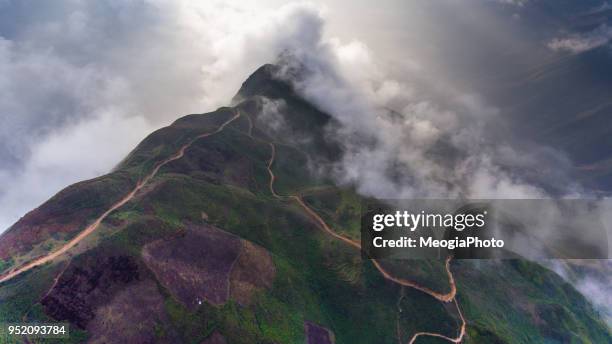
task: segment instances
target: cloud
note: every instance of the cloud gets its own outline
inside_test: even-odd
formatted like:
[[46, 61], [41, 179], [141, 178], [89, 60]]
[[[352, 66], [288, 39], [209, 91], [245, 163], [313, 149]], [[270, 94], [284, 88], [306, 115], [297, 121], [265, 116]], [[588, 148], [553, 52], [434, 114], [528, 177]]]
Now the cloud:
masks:
[[[323, 20], [316, 6], [304, 4], [293, 4], [275, 7], [252, 1], [193, 2], [189, 1], [109, 1], [91, 2], [64, 0], [51, 5], [32, 2], [0, 2], [0, 110], [2, 114], [0, 130], [0, 184], [0, 231], [6, 229], [21, 216], [69, 184], [107, 172], [149, 132], [185, 114], [206, 112], [227, 104], [249, 74], [262, 64], [270, 62], [281, 52], [303, 43], [310, 44], [319, 37]], [[81, 147], [76, 155], [74, 147]]]
[[[499, 109], [470, 90], [451, 87], [462, 82], [448, 82], [442, 72], [434, 73], [425, 60], [444, 55], [435, 67], [454, 66], [459, 56], [435, 50], [440, 46], [458, 44], [475, 52], [483, 43], [480, 34], [466, 43], [463, 28], [492, 35], [491, 40], [509, 45], [516, 40], [503, 29], [492, 30], [492, 18], [479, 16], [477, 21], [460, 22], [467, 17], [456, 14], [460, 6], [452, 6], [449, 16], [423, 17], [429, 2], [420, 3], [414, 11], [383, 10], [397, 21], [371, 15], [371, 7], [357, 14], [361, 21], [354, 24], [354, 15], [337, 14], [352, 20], [345, 27], [374, 35], [383, 20], [404, 27], [390, 27], [369, 43], [381, 41], [377, 53], [386, 49], [401, 57], [402, 64], [390, 64], [361, 40], [336, 38], [325, 31], [324, 11], [318, 6], [301, 3], [280, 6], [259, 1], [87, 1], [65, 0], [52, 2], [16, 1], [0, 2], [0, 143], [0, 208], [0, 231], [68, 184], [108, 172], [144, 135], [184, 114], [205, 112], [228, 103], [244, 79], [260, 65], [273, 61], [280, 53], [290, 51], [313, 72], [296, 85], [301, 94], [335, 117], [343, 126], [328, 132], [343, 141], [347, 154], [332, 169], [339, 183], [355, 186], [360, 193], [386, 198], [441, 197], [506, 198], [541, 198], [555, 193], [565, 196], [583, 195], [583, 190], [568, 177], [569, 161], [561, 152], [520, 140], [502, 130], [504, 119]], [[604, 26], [588, 34], [557, 39], [548, 44], [551, 49], [579, 52], [608, 42], [611, 30]], [[440, 22], [460, 21], [445, 30], [451, 39], [436, 35]], [[267, 104], [270, 116], [283, 109], [281, 104]], [[523, 6], [527, 1], [500, 0], [505, 3]], [[394, 29], [400, 40], [385, 40]], [[414, 53], [423, 59], [408, 62]], [[348, 1], [350, 9], [359, 5]], [[479, 61], [468, 54], [466, 60]]]
[[[419, 61], [409, 59], [403, 51], [418, 51], [409, 47], [398, 49], [396, 44], [386, 46], [393, 56], [400, 53], [402, 64], [392, 64], [378, 56], [362, 41], [350, 38], [339, 39], [325, 30], [327, 19], [323, 7], [305, 3], [295, 3], [278, 6], [275, 1], [218, 1], [204, 2], [155, 0], [118, 2], [109, 0], [94, 2], [63, 0], [53, 4], [30, 2], [4, 2], [0, 4], [0, 111], [4, 114], [0, 128], [0, 151], [2, 184], [0, 204], [7, 205], [0, 214], [0, 228], [6, 228], [20, 216], [49, 197], [63, 185], [96, 176], [115, 165], [110, 160], [120, 161], [127, 149], [117, 149], [106, 141], [123, 139], [117, 136], [89, 145], [95, 154], [111, 154], [104, 168], [83, 158], [75, 173], [52, 173], [54, 188], [32, 189], [20, 192], [13, 180], [35, 175], [29, 171], [37, 149], [53, 138], [68, 145], [79, 125], [111, 118], [119, 126], [135, 119], [142, 121], [144, 129], [122, 133], [135, 143], [149, 130], [167, 124], [180, 115], [205, 112], [226, 104], [249, 74], [261, 65], [273, 61], [282, 51], [292, 51], [316, 71], [302, 88], [304, 95], [346, 123], [342, 133], [349, 143], [350, 132], [359, 131], [376, 138], [384, 131], [391, 133], [366, 150], [358, 150], [359, 143], [348, 144], [345, 165], [336, 166], [339, 174], [346, 170], [346, 182], [357, 182], [363, 192], [375, 194], [384, 189], [391, 191], [402, 185], [402, 195], [479, 193], [494, 186], [504, 190], [520, 181], [520, 176], [508, 174], [503, 182], [490, 178], [489, 186], [454, 184], [462, 179], [464, 184], [479, 164], [481, 174], [495, 174], [496, 154], [493, 148], [460, 164], [454, 160], [455, 173], [440, 155], [441, 145], [453, 149], [458, 145], [475, 145], [469, 141], [488, 129], [476, 128], [478, 120], [469, 114], [475, 110], [485, 117], [492, 108], [464, 91], [459, 93]], [[388, 163], [397, 157], [407, 175], [400, 180], [387, 177], [393, 172]], [[403, 114], [400, 123], [390, 122], [382, 108], [392, 108]], [[373, 156], [382, 162], [366, 172], [360, 165]], [[374, 20], [368, 11], [354, 13], [364, 20]], [[29, 200], [14, 202], [17, 194], [29, 194]], [[368, 24], [377, 27], [386, 19], [382, 17]], [[387, 6], [384, 13], [397, 13], [396, 8]], [[426, 42], [419, 38], [414, 43], [424, 47]], [[419, 149], [402, 149], [409, 143]], [[462, 148], [465, 155], [470, 151], [467, 146]], [[411, 32], [406, 26], [401, 32]]]
[[[580, 279], [575, 283], [575, 287], [593, 303], [602, 314], [608, 325], [612, 325], [612, 301], [609, 294], [609, 287], [612, 283], [612, 279], [609, 275], [599, 278], [590, 276]], [[612, 269], [609, 266], [608, 269]]]
[[589, 32], [580, 34], [573, 34], [563, 38], [555, 38], [546, 45], [551, 49], [557, 51], [565, 51], [573, 53], [579, 53], [590, 50], [608, 44], [612, 36], [612, 28], [604, 24]]
[[258, 120], [263, 127], [270, 130], [270, 134], [273, 138], [279, 135], [287, 136], [291, 135], [283, 135], [283, 131], [288, 130], [287, 124], [283, 115], [282, 114], [286, 107], [285, 101], [281, 99], [277, 100], [271, 100], [267, 98], [261, 98], [261, 106], [260, 115], [258, 116]]
[[[58, 129], [48, 136], [44, 140], [29, 147], [30, 155], [25, 164], [15, 171], [2, 170], [0, 174], [0, 184], [5, 185], [0, 202], [0, 206], [3, 210], [0, 219], [0, 224], [8, 228], [15, 220], [14, 216], [19, 216], [32, 207], [34, 202], [39, 203], [68, 185], [66, 183], [104, 174], [124, 156], [147, 134], [153, 129], [144, 117], [124, 117], [112, 112], [100, 114], [86, 120]], [[99, 149], [100, 143], [104, 143], [104, 149]]]
[[581, 261], [577, 260], [571, 261], [550, 260], [541, 262], [546, 266], [550, 268], [572, 285], [593, 303], [593, 304], [599, 311], [608, 325], [612, 325], [612, 300], [609, 296], [610, 285], [612, 285], [612, 275], [608, 274], [612, 266], [612, 261], [608, 260], [593, 261]]
[[[9, 163], [0, 168], [0, 178], [5, 187], [0, 192], [0, 203], [4, 209], [0, 218], [0, 228], [6, 228], [20, 216], [68, 184], [104, 173], [123, 157], [146, 133], [186, 113], [203, 112], [228, 103], [242, 81], [260, 65], [274, 60], [283, 52], [307, 67], [310, 73], [295, 85], [302, 95], [333, 116], [343, 125], [327, 132], [343, 142], [346, 153], [341, 162], [330, 168], [340, 184], [355, 185], [360, 193], [383, 198], [447, 197], [488, 198], [543, 198], [554, 192], [564, 195], [578, 194], [581, 190], [564, 171], [569, 170], [570, 161], [560, 152], [517, 139], [498, 130], [503, 119], [498, 109], [467, 89], [456, 90], [439, 74], [433, 74], [419, 62], [403, 64], [400, 74], [362, 41], [355, 39], [343, 40], [325, 33], [326, 18], [320, 7], [311, 4], [299, 3], [267, 8], [253, 3], [167, 1], [103, 2], [94, 3], [66, 0], [51, 8], [26, 7], [24, 20], [14, 23], [0, 43], [0, 111], [9, 115], [0, 139], [10, 143], [0, 153], [0, 157]], [[88, 147], [77, 157], [72, 147]], [[118, 128], [136, 128], [129, 131], [111, 130], [109, 122]], [[269, 105], [271, 115], [280, 108]], [[19, 10], [11, 7], [5, 13]], [[107, 123], [97, 130], [91, 128]]]
[[[448, 87], [443, 79], [438, 79], [432, 83], [424, 71], [417, 69], [405, 72], [415, 75], [412, 83], [396, 80], [364, 43], [357, 41], [344, 42], [320, 37], [302, 44], [292, 51], [293, 59], [299, 61], [308, 71], [301, 80], [293, 80], [291, 72], [278, 76], [291, 80], [302, 95], [333, 116], [342, 124], [339, 130], [331, 133], [343, 143], [346, 152], [342, 161], [333, 168], [339, 183], [353, 185], [363, 194], [389, 199], [429, 197], [446, 198], [464, 197], [471, 198], [542, 198], [550, 196], [556, 185], [563, 185], [563, 190], [554, 190], [566, 195], [582, 190], [564, 173], [543, 177], [537, 173], [543, 169], [567, 172], [570, 162], [562, 153], [536, 144], [522, 143], [509, 135], [501, 135], [498, 128], [503, 121], [498, 109], [488, 104], [477, 95]], [[289, 59], [287, 70], [298, 68]]]
[[526, 5], [529, 1], [530, 0], [489, 0], [491, 1], [506, 5], [510, 5], [522, 7]]
[[[328, 134], [344, 146], [342, 159], [330, 168], [317, 167], [315, 172], [330, 171], [339, 184], [354, 187], [361, 194], [382, 199], [417, 199], [421, 198], [452, 199], [537, 199], [590, 197], [590, 193], [570, 176], [571, 162], [563, 152], [539, 144], [504, 130], [504, 119], [500, 110], [478, 95], [466, 90], [453, 89], [441, 78], [430, 78], [426, 71], [417, 69], [405, 72], [414, 75], [411, 82], [397, 80], [365, 43], [354, 40], [346, 42], [321, 36], [317, 40], [310, 37], [279, 59], [283, 66], [277, 76], [293, 83], [300, 94], [336, 119], [341, 126], [327, 129]], [[559, 232], [564, 224], [561, 209], [549, 204], [549, 211], [558, 215], [542, 219], [532, 210], [528, 214], [535, 217], [524, 224], [531, 235], [545, 242], [568, 238]], [[587, 230], [592, 222], [597, 223], [604, 211], [594, 211], [578, 214], [577, 227]], [[520, 253], [528, 257], [538, 257], [544, 250], [542, 246], [531, 245]], [[583, 232], [584, 242], [602, 244], [600, 227], [594, 227], [593, 234], [598, 235], [594, 240]], [[320, 21], [310, 20], [302, 29], [321, 32], [320, 28], [308, 25], [321, 25]], [[525, 218], [524, 213], [530, 210], [523, 207], [513, 214], [515, 218]], [[517, 242], [529, 242], [529, 237], [517, 236]]]

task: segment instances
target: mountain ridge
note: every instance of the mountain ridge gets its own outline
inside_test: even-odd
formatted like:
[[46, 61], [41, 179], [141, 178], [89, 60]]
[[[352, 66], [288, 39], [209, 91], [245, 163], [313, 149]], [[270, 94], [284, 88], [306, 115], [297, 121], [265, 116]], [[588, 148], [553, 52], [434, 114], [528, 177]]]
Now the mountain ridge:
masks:
[[[371, 262], [361, 259], [359, 251], [329, 233], [348, 238], [358, 238], [360, 197], [352, 188], [336, 186], [332, 181], [311, 173], [307, 166], [314, 161], [334, 161], [341, 153], [341, 146], [322, 133], [325, 125], [334, 125], [333, 119], [297, 95], [288, 83], [274, 78], [272, 66], [267, 64], [252, 75], [238, 93], [240, 102], [207, 114], [185, 116], [146, 137], [109, 175], [70, 186], [29, 214], [0, 237], [0, 256], [5, 267], [8, 258], [18, 257], [4, 271], [20, 266], [46, 251], [51, 252], [116, 202], [132, 187], [146, 180], [130, 199], [106, 215], [93, 232], [68, 253], [0, 284], [0, 313], [4, 322], [18, 319], [70, 321], [76, 328], [72, 341], [109, 342], [209, 342], [213, 339], [241, 343], [333, 342], [412, 342], [425, 333], [459, 341], [489, 343], [593, 341], [610, 339], [610, 335], [588, 302], [568, 284], [548, 270], [526, 261], [473, 263], [468, 261]], [[432, 299], [426, 291], [407, 288], [380, 275], [381, 267], [391, 275], [442, 291], [449, 289], [446, 273], [452, 269], [457, 285], [457, 299], [466, 315]], [[263, 98], [281, 101], [281, 111], [288, 133], [312, 138], [298, 146], [267, 127]], [[490, 295], [481, 293], [481, 284], [513, 295], [513, 305], [502, 302], [508, 295]], [[154, 333], [124, 325], [143, 320]], [[197, 247], [228, 247], [208, 256]], [[272, 268], [275, 277], [257, 279]], [[239, 238], [244, 248], [239, 251], [233, 238]], [[238, 253], [252, 252], [239, 262]], [[296, 202], [283, 199], [294, 194]], [[18, 245], [20, 238], [30, 239]], [[235, 274], [234, 263], [241, 269]], [[328, 226], [328, 233], [318, 228]]]

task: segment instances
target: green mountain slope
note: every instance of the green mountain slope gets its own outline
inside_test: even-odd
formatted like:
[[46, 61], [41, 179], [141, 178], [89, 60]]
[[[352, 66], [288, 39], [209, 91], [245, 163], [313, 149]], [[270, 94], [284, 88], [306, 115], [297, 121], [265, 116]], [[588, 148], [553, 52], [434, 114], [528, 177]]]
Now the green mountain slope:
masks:
[[[333, 181], [311, 174], [307, 165], [333, 161], [342, 154], [341, 146], [325, 136], [323, 127], [334, 124], [333, 119], [298, 96], [289, 85], [273, 78], [275, 66], [267, 65], [256, 71], [243, 85], [232, 106], [211, 113], [186, 116], [146, 137], [110, 174], [70, 186], [20, 220], [0, 237], [0, 255], [3, 281], [0, 285], [0, 322], [69, 321], [72, 326], [70, 339], [44, 342], [143, 343], [387, 343], [408, 342], [419, 331], [450, 337], [459, 336], [463, 315], [466, 319], [466, 343], [612, 343], [610, 331], [584, 297], [551, 271], [526, 261], [452, 261], [450, 266], [458, 291], [452, 302], [441, 302], [427, 293], [386, 278], [381, 271], [441, 294], [453, 293], [443, 261], [379, 262], [380, 267], [362, 258], [355, 246], [327, 233], [320, 222], [353, 241], [358, 238], [360, 196], [352, 189], [335, 186]], [[283, 119], [287, 128], [280, 133], [269, 129], [268, 118], [261, 114], [262, 98], [284, 101]], [[65, 246], [98, 219], [101, 224], [56, 258], [11, 276], [13, 272]], [[417, 343], [441, 343], [443, 338], [419, 336]], [[132, 196], [113, 211], [104, 213], [127, 196]]]

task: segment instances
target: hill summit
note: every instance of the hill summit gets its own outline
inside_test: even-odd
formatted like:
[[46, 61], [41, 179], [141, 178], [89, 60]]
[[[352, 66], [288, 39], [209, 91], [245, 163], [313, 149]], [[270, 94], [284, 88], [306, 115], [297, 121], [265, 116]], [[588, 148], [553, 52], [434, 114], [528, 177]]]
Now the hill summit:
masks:
[[111, 173], [72, 185], [23, 217], [0, 237], [0, 322], [70, 322], [70, 336], [61, 342], [122, 343], [384, 343], [411, 342], [427, 337], [472, 343], [612, 343], [609, 329], [586, 299], [556, 274], [530, 261], [381, 261], [362, 259], [359, 248], [360, 206], [363, 196], [317, 171], [342, 157], [342, 144], [326, 135], [326, 129], [339, 123], [299, 95], [290, 79], [279, 77], [282, 65], [263, 65], [245, 81], [230, 106], [209, 113], [187, 115], [147, 136]]

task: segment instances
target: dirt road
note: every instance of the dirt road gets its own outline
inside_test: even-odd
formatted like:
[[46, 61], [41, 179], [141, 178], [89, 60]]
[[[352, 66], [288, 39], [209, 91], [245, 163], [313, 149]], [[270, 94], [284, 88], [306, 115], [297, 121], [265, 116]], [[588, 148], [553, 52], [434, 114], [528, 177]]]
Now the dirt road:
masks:
[[241, 116], [239, 111], [235, 116], [225, 122], [214, 131], [209, 133], [205, 133], [197, 136], [181, 147], [176, 153], [155, 165], [154, 169], [137, 183], [133, 189], [114, 204], [98, 217], [88, 226], [76, 236], [57, 250], [29, 262], [19, 267], [15, 268], [0, 276], [0, 283], [7, 281], [23, 273], [53, 260], [66, 252], [78, 244], [96, 230], [100, 225], [112, 212], [121, 207], [133, 199], [136, 194], [154, 177], [163, 166], [184, 156], [186, 150], [196, 141], [202, 138], [213, 135], [220, 132], [229, 124]]
[[[413, 288], [429, 295], [442, 302], [454, 302], [461, 320], [461, 324], [458, 336], [453, 338], [438, 333], [428, 332], [419, 332], [414, 334], [408, 344], [412, 344], [420, 337], [425, 336], [441, 338], [454, 343], [461, 343], [465, 334], [466, 326], [466, 322], [460, 309], [456, 299], [456, 284], [452, 273], [450, 269], [450, 263], [451, 257], [446, 259], [445, 266], [448, 277], [451, 290], [447, 293], [443, 293], [437, 292], [427, 287], [419, 285], [418, 283], [406, 279], [393, 276], [387, 271], [382, 266], [377, 260], [372, 259], [372, 262], [384, 278], [402, 286]], [[275, 176], [272, 170], [272, 166], [274, 162], [276, 153], [275, 144], [269, 143], [271, 150], [271, 156], [268, 162], [267, 167], [270, 177], [269, 188], [272, 195], [278, 199], [292, 199], [298, 203], [317, 223], [322, 230], [331, 236], [348, 244], [356, 249], [361, 250], [360, 243], [338, 233], [331, 229], [324, 220], [297, 195], [283, 196], [278, 194], [274, 188]]]

